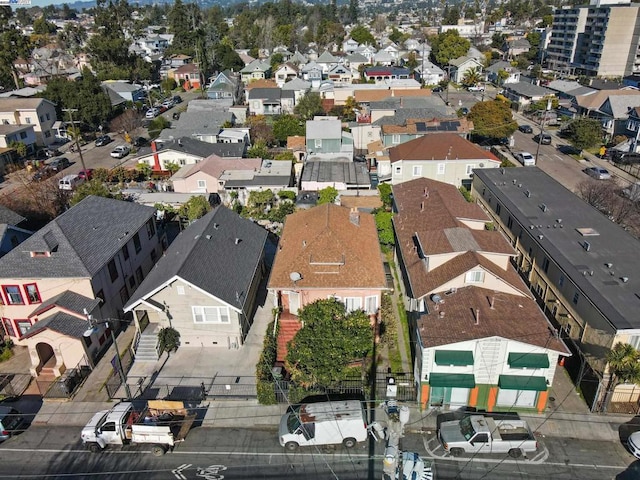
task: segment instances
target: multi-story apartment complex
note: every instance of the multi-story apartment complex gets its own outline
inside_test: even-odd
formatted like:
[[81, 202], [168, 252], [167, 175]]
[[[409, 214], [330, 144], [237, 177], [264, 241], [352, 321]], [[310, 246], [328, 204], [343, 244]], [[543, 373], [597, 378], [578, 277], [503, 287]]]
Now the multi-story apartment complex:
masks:
[[590, 5], [559, 9], [555, 12], [550, 41], [547, 51], [548, 66], [555, 71], [605, 77], [616, 77], [628, 75], [640, 71], [640, 55], [638, 50], [640, 45], [640, 5], [616, 0], [591, 0]]

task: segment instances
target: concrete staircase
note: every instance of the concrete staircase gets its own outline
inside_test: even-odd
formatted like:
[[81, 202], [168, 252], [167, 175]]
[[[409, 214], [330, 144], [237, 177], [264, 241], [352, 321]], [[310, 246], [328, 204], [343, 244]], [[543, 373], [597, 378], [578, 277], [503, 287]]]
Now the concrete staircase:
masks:
[[154, 333], [143, 333], [140, 337], [137, 348], [135, 354], [135, 358], [136, 362], [156, 362], [159, 357], [156, 349], [158, 342], [158, 335]]

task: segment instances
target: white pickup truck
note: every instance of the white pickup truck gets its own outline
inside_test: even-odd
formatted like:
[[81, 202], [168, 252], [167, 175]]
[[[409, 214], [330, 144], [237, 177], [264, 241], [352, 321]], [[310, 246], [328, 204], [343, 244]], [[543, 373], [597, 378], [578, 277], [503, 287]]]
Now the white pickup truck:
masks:
[[439, 439], [445, 450], [453, 456], [459, 456], [465, 453], [493, 454], [508, 453], [511, 457], [518, 458], [526, 452], [533, 452], [537, 450], [537, 442], [531, 430], [526, 421], [515, 418], [499, 419], [481, 415], [468, 415], [458, 421], [444, 422], [440, 425], [439, 434]]
[[135, 411], [132, 403], [128, 402], [119, 403], [110, 410], [98, 411], [83, 429], [81, 435], [82, 440], [91, 452], [100, 452], [109, 445], [146, 444], [152, 445], [151, 452], [154, 456], [162, 456], [178, 442], [183, 441], [196, 418], [195, 414], [189, 413], [182, 402], [168, 401], [149, 401], [145, 409], [140, 412]]

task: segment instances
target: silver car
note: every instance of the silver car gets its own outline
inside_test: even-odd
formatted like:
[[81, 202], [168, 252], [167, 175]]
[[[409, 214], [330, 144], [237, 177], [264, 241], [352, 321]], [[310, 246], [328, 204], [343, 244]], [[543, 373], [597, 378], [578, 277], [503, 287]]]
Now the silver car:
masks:
[[601, 180], [607, 180], [611, 178], [609, 171], [605, 168], [596, 166], [597, 167], [590, 167], [585, 169], [585, 173], [590, 176], [596, 179]]

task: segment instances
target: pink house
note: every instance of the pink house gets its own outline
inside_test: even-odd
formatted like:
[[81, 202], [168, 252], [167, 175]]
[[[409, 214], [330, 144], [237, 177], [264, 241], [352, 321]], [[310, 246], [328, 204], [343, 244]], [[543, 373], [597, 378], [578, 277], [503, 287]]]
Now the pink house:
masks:
[[348, 311], [361, 309], [371, 315], [374, 325], [380, 308], [383, 292], [387, 290], [386, 280], [374, 217], [370, 214], [332, 204], [326, 204], [298, 212], [287, 216], [267, 288], [280, 310], [277, 362], [282, 363], [286, 356], [288, 343], [302, 326], [297, 317], [299, 309], [319, 299], [336, 298], [343, 302]]
[[259, 170], [262, 164], [262, 159], [258, 158], [222, 157], [216, 155], [212, 155], [199, 162], [191, 165], [186, 165], [176, 172], [171, 178], [173, 185], [173, 190], [178, 193], [218, 193], [224, 189], [224, 186], [220, 184], [220, 177], [225, 171], [234, 170], [241, 170], [254, 172]]

